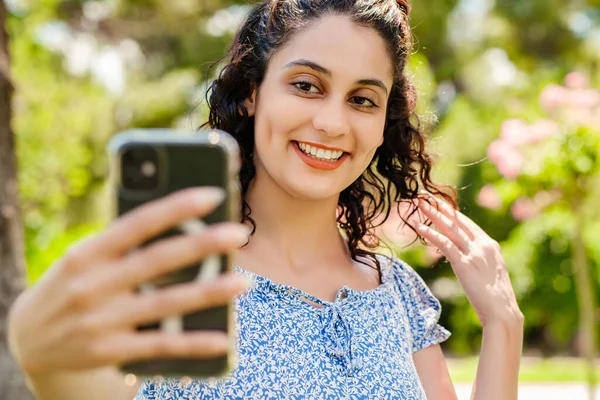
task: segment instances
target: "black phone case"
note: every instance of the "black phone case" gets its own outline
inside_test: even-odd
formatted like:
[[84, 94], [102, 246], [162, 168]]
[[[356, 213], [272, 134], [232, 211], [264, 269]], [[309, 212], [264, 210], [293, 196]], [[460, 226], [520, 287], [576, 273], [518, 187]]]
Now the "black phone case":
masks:
[[[188, 229], [185, 225], [169, 230], [145, 243], [142, 248], [155, 241], [202, 227], [202, 223], [208, 225], [219, 222], [239, 220], [237, 211], [239, 207], [237, 176], [239, 166], [237, 142], [225, 132], [214, 130], [190, 133], [167, 130], [132, 130], [115, 135], [109, 144], [114, 181], [113, 186], [116, 196], [115, 215], [121, 215], [145, 203], [185, 188], [201, 186], [215, 186], [225, 189], [226, 198], [215, 210], [200, 221], [188, 221]], [[122, 371], [140, 376], [187, 377], [212, 377], [225, 375], [231, 367], [233, 352], [224, 356], [210, 359], [158, 359], [128, 363], [119, 367]], [[121, 154], [136, 146], [153, 147], [158, 155], [158, 186], [152, 190], [129, 190], [121, 183]], [[137, 327], [138, 331], [167, 329], [169, 322], [176, 325], [178, 330], [218, 330], [226, 332], [232, 337], [232, 311], [230, 305], [200, 311], [181, 316], [176, 316], [151, 324]], [[158, 290], [166, 286], [205, 278], [209, 262], [213, 275], [231, 270], [231, 255], [225, 254], [185, 267], [142, 286], [138, 290]]]

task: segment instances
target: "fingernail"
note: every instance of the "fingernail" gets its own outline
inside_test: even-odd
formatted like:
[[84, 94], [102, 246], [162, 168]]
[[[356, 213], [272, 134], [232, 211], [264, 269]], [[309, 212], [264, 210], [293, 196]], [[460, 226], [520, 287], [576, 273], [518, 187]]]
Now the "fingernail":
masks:
[[207, 201], [211, 203], [216, 205], [221, 203], [225, 199], [226, 195], [225, 191], [221, 188], [217, 187], [202, 187], [198, 195], [202, 200]]
[[246, 244], [247, 243], [250, 236], [250, 229], [244, 226], [244, 227], [237, 228], [231, 231], [231, 235], [229, 237], [233, 239], [236, 243], [242, 244]]
[[236, 243], [242, 245], [248, 242], [250, 232], [249, 228], [240, 226], [241, 227], [236, 227], [232, 229], [229, 229], [223, 232], [220, 232], [220, 235], [223, 240], [232, 240]]
[[231, 275], [226, 277], [223, 283], [226, 288], [238, 291], [247, 289], [251, 284], [251, 280], [247, 277], [239, 275]]
[[213, 345], [214, 351], [221, 352], [225, 352], [229, 350], [230, 346], [230, 341], [228, 337], [224, 335], [223, 336], [216, 339]]

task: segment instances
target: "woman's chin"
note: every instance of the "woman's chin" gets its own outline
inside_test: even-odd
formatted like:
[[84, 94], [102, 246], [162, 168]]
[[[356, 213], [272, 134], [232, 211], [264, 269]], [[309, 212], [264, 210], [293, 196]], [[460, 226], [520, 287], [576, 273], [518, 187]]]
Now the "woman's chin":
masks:
[[334, 182], [323, 180], [314, 179], [312, 180], [302, 180], [304, 181], [297, 180], [293, 182], [288, 182], [288, 191], [294, 198], [312, 201], [320, 201], [335, 198], [336, 202], [339, 195], [343, 188], [337, 186]]

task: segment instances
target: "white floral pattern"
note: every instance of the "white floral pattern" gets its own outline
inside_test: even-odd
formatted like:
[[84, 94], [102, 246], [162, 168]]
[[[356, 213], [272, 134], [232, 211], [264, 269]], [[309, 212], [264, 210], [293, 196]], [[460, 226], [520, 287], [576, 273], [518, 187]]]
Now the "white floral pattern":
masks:
[[[183, 381], [170, 378], [161, 380], [145, 379], [135, 400], [264, 399], [403, 399], [418, 400], [426, 398], [412, 359], [412, 352], [445, 341], [451, 333], [438, 324], [441, 307], [422, 279], [410, 266], [399, 260], [380, 256], [382, 271], [382, 285], [366, 292], [344, 287], [340, 289], [334, 302], [323, 301], [298, 289], [278, 283], [236, 267], [237, 271], [254, 278], [254, 285], [235, 300], [239, 329], [237, 365], [229, 376], [217, 379]], [[321, 309], [309, 304], [300, 296], [319, 304]]]

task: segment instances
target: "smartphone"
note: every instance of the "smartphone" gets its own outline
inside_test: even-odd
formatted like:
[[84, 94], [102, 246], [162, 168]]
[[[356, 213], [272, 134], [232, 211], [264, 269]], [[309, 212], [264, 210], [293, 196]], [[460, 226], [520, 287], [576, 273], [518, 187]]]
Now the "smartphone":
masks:
[[[192, 132], [163, 129], [135, 129], [119, 133], [112, 137], [108, 145], [111, 175], [110, 183], [113, 194], [113, 215], [119, 216], [145, 203], [189, 187], [208, 186], [220, 187], [226, 192], [226, 198], [213, 212], [202, 218], [190, 220], [153, 238], [145, 243], [141, 247], [170, 236], [196, 232], [211, 224], [227, 221], [239, 222], [239, 210], [240, 206], [238, 176], [240, 162], [237, 142], [228, 133], [217, 130], [203, 130]], [[119, 366], [122, 372], [139, 376], [180, 378], [185, 377], [196, 378], [224, 376], [232, 368], [234, 353], [232, 349], [229, 354], [211, 359], [159, 359], [129, 363]], [[220, 330], [228, 333], [234, 348], [232, 305], [226, 305], [183, 315], [174, 315], [154, 323], [137, 327], [138, 331], [159, 330], [166, 332], [175, 332], [199, 330]], [[210, 257], [144, 284], [137, 288], [138, 292], [149, 292], [169, 286], [197, 280], [213, 280], [220, 274], [232, 269], [232, 254], [221, 254]]]

